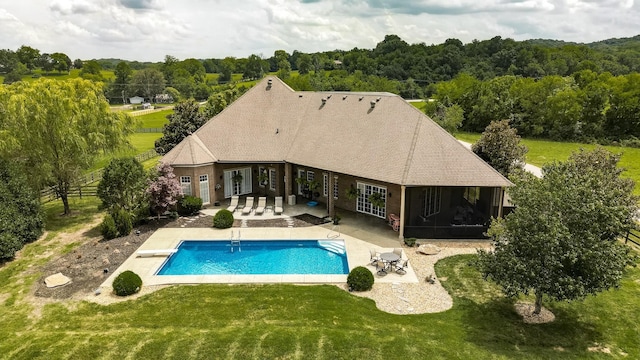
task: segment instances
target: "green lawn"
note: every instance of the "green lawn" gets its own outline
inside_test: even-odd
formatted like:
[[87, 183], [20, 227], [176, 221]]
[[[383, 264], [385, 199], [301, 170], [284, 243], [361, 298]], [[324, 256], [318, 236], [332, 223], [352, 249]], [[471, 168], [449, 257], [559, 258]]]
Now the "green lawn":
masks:
[[[581, 148], [588, 150], [594, 149], [597, 145], [589, 144], [532, 139], [522, 139], [522, 143], [527, 146], [528, 150], [526, 157], [526, 162], [541, 167], [548, 162], [557, 161], [563, 161], [568, 159], [572, 152], [579, 150]], [[621, 176], [631, 178], [638, 184], [635, 189], [635, 194], [640, 196], [640, 149], [635, 148], [612, 146], [603, 146], [609, 151], [622, 154], [619, 165], [627, 170]], [[455, 134], [455, 138], [471, 143], [477, 142], [481, 134], [459, 132]]]
[[141, 121], [141, 128], [161, 128], [168, 123], [167, 116], [173, 113], [173, 110], [169, 109], [170, 110], [165, 110], [151, 113], [135, 117]]
[[[544, 325], [526, 325], [513, 311], [512, 301], [502, 298], [491, 284], [485, 283], [469, 263], [473, 256], [459, 256], [443, 260], [436, 265], [437, 274], [454, 297], [454, 308], [443, 313], [399, 316], [379, 311], [371, 300], [358, 297], [330, 285], [308, 286], [282, 285], [218, 285], [174, 286], [140, 298], [106, 306], [68, 300], [46, 305], [34, 315], [32, 306], [24, 301], [25, 294], [39, 275], [29, 267], [34, 263], [40, 263], [50, 249], [29, 244], [25, 251], [30, 256], [5, 265], [0, 271], [1, 316], [4, 325], [0, 328], [0, 352], [5, 359], [103, 359], [124, 358], [147, 359], [209, 359], [214, 358], [237, 359], [389, 359], [586, 359], [639, 358], [640, 313], [637, 308], [640, 291], [640, 269], [632, 269], [625, 278], [620, 289], [589, 298], [583, 303], [545, 303], [558, 316], [555, 322]], [[590, 347], [608, 350], [611, 354], [600, 351], [589, 351]]]
[[112, 158], [121, 157], [134, 156], [152, 149], [154, 149], [154, 141], [162, 137], [162, 133], [134, 133], [129, 138], [133, 148], [122, 150], [118, 152], [105, 155], [99, 158], [93, 166], [87, 171], [94, 171], [107, 166]]

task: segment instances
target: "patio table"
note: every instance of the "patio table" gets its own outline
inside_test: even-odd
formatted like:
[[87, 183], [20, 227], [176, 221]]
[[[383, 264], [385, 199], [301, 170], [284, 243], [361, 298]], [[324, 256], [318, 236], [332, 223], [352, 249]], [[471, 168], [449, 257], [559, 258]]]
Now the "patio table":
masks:
[[386, 253], [381, 253], [380, 255], [380, 259], [389, 266], [399, 261], [401, 256], [397, 254], [392, 252], [388, 252]]

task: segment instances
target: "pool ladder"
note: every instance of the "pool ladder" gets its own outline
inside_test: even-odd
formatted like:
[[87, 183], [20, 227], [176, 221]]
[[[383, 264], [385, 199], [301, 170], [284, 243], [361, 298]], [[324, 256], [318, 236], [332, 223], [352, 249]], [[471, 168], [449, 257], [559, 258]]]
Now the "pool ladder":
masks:
[[241, 252], [240, 241], [241, 240], [231, 240], [231, 251], [233, 254], [234, 250], [234, 246], [237, 246], [238, 250], [238, 252]]

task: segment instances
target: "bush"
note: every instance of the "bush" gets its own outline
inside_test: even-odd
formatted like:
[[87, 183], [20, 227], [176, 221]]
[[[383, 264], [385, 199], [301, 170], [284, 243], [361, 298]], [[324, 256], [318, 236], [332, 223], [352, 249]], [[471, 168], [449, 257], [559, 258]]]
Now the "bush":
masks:
[[111, 214], [107, 214], [103, 220], [103, 221], [100, 226], [100, 229], [101, 233], [106, 240], [115, 239], [118, 235], [118, 230], [116, 226], [115, 222]]
[[131, 216], [126, 210], [122, 209], [116, 209], [111, 212], [111, 215], [114, 221], [117, 232], [117, 236], [125, 236], [129, 235], [133, 228]]
[[8, 232], [2, 232], [0, 235], [0, 260], [5, 260], [11, 259], [15, 257], [15, 253], [23, 247], [23, 242], [15, 235]]
[[365, 267], [360, 266], [353, 269], [349, 274], [347, 278], [347, 283], [350, 289], [356, 291], [367, 291], [371, 289], [373, 285], [374, 281], [374, 277], [372, 273]]
[[131, 271], [127, 270], [118, 275], [113, 282], [112, 286], [116, 295], [121, 296], [126, 296], [131, 295], [138, 292], [141, 288], [142, 284], [142, 280], [138, 275]]
[[198, 212], [202, 207], [202, 199], [194, 196], [186, 195], [179, 201], [177, 209], [178, 213], [182, 216], [186, 216], [194, 214]]
[[406, 238], [405, 237], [404, 242], [408, 247], [414, 247], [416, 243], [416, 238]]
[[224, 229], [229, 228], [233, 226], [234, 219], [233, 214], [229, 211], [225, 209], [222, 209], [216, 213], [213, 219], [213, 225], [215, 228]]

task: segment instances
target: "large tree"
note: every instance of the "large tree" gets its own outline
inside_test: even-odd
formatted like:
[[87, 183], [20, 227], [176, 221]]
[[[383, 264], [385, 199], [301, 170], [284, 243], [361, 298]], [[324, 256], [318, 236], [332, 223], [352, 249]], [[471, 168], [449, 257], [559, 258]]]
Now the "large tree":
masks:
[[526, 146], [520, 144], [520, 138], [517, 134], [517, 130], [510, 127], [508, 119], [500, 121], [492, 121], [482, 134], [480, 138], [472, 147], [472, 151], [475, 153], [503, 175], [508, 176], [513, 170], [524, 166], [524, 157], [527, 151]]
[[489, 233], [493, 238], [495, 247], [493, 251], [480, 251], [478, 264], [484, 276], [491, 279], [501, 286], [507, 296], [531, 293], [535, 295], [535, 314], [540, 312], [544, 296], [559, 300], [570, 300], [581, 299], [618, 285], [627, 265], [633, 264], [633, 258], [627, 246], [620, 242], [618, 238], [634, 226], [634, 216], [638, 210], [638, 198], [633, 195], [633, 180], [620, 178], [622, 169], [616, 166], [620, 157], [600, 148], [589, 152], [581, 151], [573, 154], [568, 161], [551, 163], [543, 168], [543, 178], [537, 178], [523, 172], [513, 178], [516, 185], [508, 191], [517, 208], [502, 221], [493, 221]]
[[161, 94], [165, 86], [165, 79], [163, 73], [155, 69], [148, 68], [134, 72], [131, 83], [131, 87], [134, 93], [142, 96], [149, 100], [153, 99], [156, 94]]
[[194, 132], [204, 124], [208, 120], [200, 110], [199, 105], [193, 98], [179, 103], [174, 108], [174, 113], [168, 116], [169, 123], [164, 126], [163, 131], [163, 136], [155, 142], [155, 150], [160, 154], [166, 154], [186, 137]]
[[0, 108], [4, 109], [4, 116], [0, 118], [0, 152], [4, 155], [20, 161], [24, 161], [31, 170], [30, 178], [38, 187], [53, 186], [57, 194], [63, 201], [65, 214], [69, 214], [68, 192], [78, 176], [92, 165], [97, 156], [105, 154], [128, 144], [128, 136], [134, 132], [136, 127], [133, 118], [121, 112], [112, 112], [103, 94], [102, 84], [80, 79], [62, 80], [41, 79], [35, 82], [18, 82], [5, 87], [0, 87]]
[[15, 52], [20, 62], [26, 66], [29, 70], [33, 70], [37, 65], [37, 63], [40, 57], [40, 51], [25, 45], [23, 45]]

